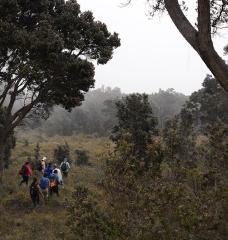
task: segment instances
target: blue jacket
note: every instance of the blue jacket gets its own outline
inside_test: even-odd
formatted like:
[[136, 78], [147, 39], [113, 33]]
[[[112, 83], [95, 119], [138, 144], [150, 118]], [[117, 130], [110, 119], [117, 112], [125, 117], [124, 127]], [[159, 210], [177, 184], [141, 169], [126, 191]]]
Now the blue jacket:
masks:
[[47, 177], [43, 177], [40, 179], [40, 183], [39, 184], [41, 189], [45, 189], [48, 188], [49, 184], [49, 179]]

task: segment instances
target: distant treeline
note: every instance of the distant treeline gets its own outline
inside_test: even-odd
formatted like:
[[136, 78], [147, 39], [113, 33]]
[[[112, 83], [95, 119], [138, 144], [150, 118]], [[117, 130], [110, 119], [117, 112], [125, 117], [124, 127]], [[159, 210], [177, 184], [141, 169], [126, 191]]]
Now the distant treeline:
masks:
[[[51, 115], [46, 121], [37, 119], [27, 120], [25, 126], [28, 130], [32, 129], [36, 129], [47, 134], [48, 136], [59, 135], [68, 136], [77, 133], [92, 134], [100, 136], [105, 136], [109, 135], [112, 128], [116, 123], [116, 109], [115, 102], [119, 100], [126, 95], [118, 88], [102, 87], [98, 89], [93, 90], [86, 94], [85, 99], [82, 106], [74, 108], [71, 112], [69, 112], [60, 107], [56, 107], [51, 111]], [[175, 92], [174, 89], [160, 90], [160, 91], [149, 95], [149, 101], [152, 106], [154, 114], [158, 119], [159, 127], [163, 128], [166, 120], [171, 118], [180, 112], [181, 108], [188, 98], [188, 97], [183, 94]]]

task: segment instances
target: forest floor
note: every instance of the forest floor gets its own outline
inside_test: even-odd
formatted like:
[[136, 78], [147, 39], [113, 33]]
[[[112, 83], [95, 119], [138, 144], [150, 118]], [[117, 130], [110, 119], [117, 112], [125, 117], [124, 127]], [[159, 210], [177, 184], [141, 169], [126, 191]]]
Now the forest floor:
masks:
[[[98, 199], [102, 200], [102, 192], [99, 188], [99, 183], [102, 178], [104, 162], [104, 157], [110, 148], [110, 143], [108, 139], [104, 138], [99, 138], [87, 136], [55, 137], [50, 137], [30, 135], [20, 135], [18, 139], [16, 148], [12, 151], [12, 162], [4, 174], [3, 183], [0, 187], [0, 240], [25, 240], [29, 239], [38, 240], [54, 240], [67, 239], [68, 229], [66, 225], [67, 213], [67, 202], [71, 201], [72, 195], [76, 185], [83, 185], [87, 187], [97, 194]], [[70, 158], [72, 162], [72, 167], [68, 177], [64, 179], [64, 188], [60, 190], [60, 197], [54, 196], [46, 203], [43, 203], [34, 209], [29, 194], [29, 188], [26, 186], [18, 186], [21, 179], [18, 173], [20, 167], [30, 156], [33, 161], [34, 157], [34, 150], [38, 142], [40, 146], [40, 157], [46, 156], [49, 162], [55, 162], [53, 158], [55, 148], [59, 145], [68, 144], [70, 149]], [[89, 155], [89, 165], [80, 167], [75, 164], [76, 159], [75, 150], [86, 150]], [[40, 177], [39, 171], [34, 171], [32, 176]]]

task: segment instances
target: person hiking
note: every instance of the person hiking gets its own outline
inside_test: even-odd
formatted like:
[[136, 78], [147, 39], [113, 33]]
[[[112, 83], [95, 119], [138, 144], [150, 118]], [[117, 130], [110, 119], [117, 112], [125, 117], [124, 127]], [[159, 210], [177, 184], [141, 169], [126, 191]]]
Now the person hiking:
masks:
[[43, 194], [40, 188], [38, 180], [35, 176], [33, 179], [32, 185], [31, 183], [30, 188], [30, 196], [32, 200], [34, 207], [38, 206], [36, 205], [40, 203], [40, 195], [43, 199], [44, 198]]
[[52, 163], [48, 163], [48, 165], [44, 170], [44, 175], [45, 173], [48, 178], [49, 178], [49, 177], [53, 170]]
[[32, 176], [32, 170], [31, 170], [29, 162], [27, 162], [21, 167], [21, 171], [20, 169], [19, 173], [22, 177], [22, 179], [19, 185], [22, 185], [22, 183], [26, 183], [24, 184], [28, 185], [29, 177]]
[[58, 177], [59, 184], [63, 185], [61, 184], [63, 184], [63, 180], [61, 171], [58, 167], [57, 164], [54, 164], [54, 168], [52, 172], [53, 174], [56, 170], [58, 172], [56, 173]]
[[51, 197], [53, 193], [56, 193], [58, 197], [59, 195], [59, 189], [58, 184], [59, 186], [60, 182], [58, 175], [58, 171], [56, 170], [54, 170], [54, 172], [50, 174], [49, 179], [49, 187], [50, 195]]
[[48, 198], [49, 182], [49, 178], [48, 178], [46, 173], [44, 173], [44, 174], [41, 178], [39, 184], [41, 191], [45, 198], [46, 199]]
[[41, 161], [40, 162], [39, 169], [38, 170], [42, 172], [43, 174], [46, 167], [46, 163], [47, 157], [43, 157]]
[[64, 176], [67, 177], [68, 176], [69, 168], [70, 170], [70, 165], [66, 156], [63, 161], [60, 165], [60, 168]]

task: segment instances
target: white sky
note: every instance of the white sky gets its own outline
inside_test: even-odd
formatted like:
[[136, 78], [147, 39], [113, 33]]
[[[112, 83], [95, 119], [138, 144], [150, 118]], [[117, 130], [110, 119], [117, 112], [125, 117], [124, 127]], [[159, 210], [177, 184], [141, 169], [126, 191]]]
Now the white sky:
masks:
[[[109, 31], [116, 31], [119, 35], [121, 39], [121, 47], [115, 50], [112, 60], [105, 65], [100, 65], [96, 67], [96, 88], [103, 86], [118, 87], [125, 93], [140, 92], [152, 93], [162, 89], [173, 88], [177, 91], [188, 95], [200, 88], [204, 78], [209, 71], [199, 57], [183, 38], [178, 31], [170, 19], [166, 15], [149, 20], [147, 14], [147, 10], [144, 0], [134, 0], [132, 4], [127, 7], [121, 8], [119, 4], [125, 0], [78, 0], [82, 10], [91, 10], [97, 20], [99, 20], [107, 24]], [[226, 42], [224, 37], [220, 36], [215, 39], [217, 47], [221, 53]]]

